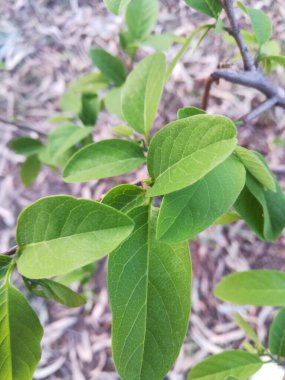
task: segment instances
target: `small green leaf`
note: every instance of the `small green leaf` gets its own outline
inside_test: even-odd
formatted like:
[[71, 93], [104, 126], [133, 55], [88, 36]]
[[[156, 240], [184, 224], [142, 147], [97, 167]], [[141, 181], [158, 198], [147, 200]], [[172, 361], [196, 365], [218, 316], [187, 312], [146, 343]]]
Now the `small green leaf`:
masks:
[[261, 46], [269, 40], [271, 36], [272, 32], [272, 24], [270, 19], [268, 15], [262, 11], [258, 9], [248, 7], [247, 10], [251, 21], [252, 27], [257, 39], [259, 46]]
[[124, 184], [116, 187], [110, 190], [105, 196], [102, 201], [102, 203], [106, 204], [125, 213], [128, 212], [134, 208], [145, 205], [146, 201], [145, 195], [145, 191], [140, 187], [134, 185], [128, 184]]
[[284, 358], [285, 356], [285, 309], [281, 309], [275, 317], [271, 325], [269, 332], [269, 348], [272, 354], [278, 356], [278, 358]]
[[143, 42], [144, 45], [149, 46], [159, 51], [166, 52], [169, 50], [172, 45], [176, 42], [180, 42], [179, 38], [173, 34], [169, 33], [162, 33], [164, 34], [156, 35], [151, 35], [146, 39]]
[[266, 59], [278, 64], [285, 68], [285, 56], [277, 55], [268, 55], [262, 58], [266, 58]]
[[60, 99], [60, 107], [63, 112], [71, 113], [76, 115], [80, 113], [81, 107], [81, 97], [79, 93], [77, 93], [70, 91], [66, 91], [62, 97]]
[[82, 94], [81, 97], [81, 110], [79, 114], [79, 117], [85, 126], [94, 126], [96, 122], [100, 107], [99, 102], [97, 95], [89, 94]]
[[228, 378], [234, 377], [238, 380], [248, 380], [249, 377], [255, 373], [261, 368], [263, 364], [259, 357], [253, 354], [241, 351], [234, 350], [230, 350], [225, 352], [208, 357], [207, 359], [194, 366], [189, 375], [187, 380], [224, 380]]
[[193, 184], [203, 177], [227, 158], [233, 151], [236, 145], [236, 129], [232, 121], [227, 118], [222, 116], [202, 115], [196, 115], [170, 123], [156, 134], [151, 141], [147, 160], [148, 168], [150, 175], [155, 181], [154, 185], [147, 193], [148, 196], [155, 196], [170, 193], [184, 188]]
[[117, 136], [130, 138], [131, 137], [133, 136], [133, 129], [125, 125], [118, 125], [114, 127], [112, 127], [112, 133]]
[[112, 89], [105, 95], [104, 102], [106, 108], [108, 112], [116, 116], [121, 120], [124, 120], [124, 117], [122, 111], [121, 101], [122, 87], [117, 87]]
[[247, 173], [246, 180], [246, 185], [236, 202], [234, 206], [237, 211], [250, 227], [257, 234], [260, 239], [271, 241], [277, 240], [285, 226], [285, 197], [283, 191], [277, 181], [275, 181], [276, 188], [275, 192], [266, 189], [249, 173]]
[[116, 15], [122, 13], [125, 8], [131, 0], [103, 0], [106, 6], [110, 11]]
[[214, 169], [203, 178], [194, 184], [176, 192], [164, 196], [160, 210], [158, 221], [157, 234], [158, 238], [165, 241], [182, 241], [195, 238], [197, 234], [206, 229], [222, 215], [232, 207], [245, 184], [245, 170], [243, 166], [235, 156], [231, 156]]
[[95, 95], [97, 94], [102, 90], [107, 87], [108, 83], [108, 81], [104, 76], [102, 73], [89, 73], [81, 77], [70, 83], [69, 87], [68, 85], [68, 90], [74, 93], [81, 94], [91, 94]]
[[122, 111], [126, 121], [138, 132], [147, 135], [155, 118], [159, 104], [163, 88], [165, 72], [165, 56], [159, 52], [152, 55], [148, 56], [138, 63], [134, 70], [129, 75], [122, 91]]
[[217, 19], [222, 9], [222, 6], [219, 0], [185, 0], [188, 5], [199, 12], [200, 12], [210, 17], [213, 17]]
[[250, 338], [257, 346], [259, 348], [263, 347], [259, 339], [258, 338], [256, 333], [252, 327], [240, 314], [236, 313], [234, 317], [235, 321], [240, 328], [245, 332], [246, 336]]
[[12, 261], [12, 258], [7, 256], [1, 255], [0, 256], [0, 280], [2, 280], [5, 276], [9, 268]]
[[180, 119], [181, 119], [197, 115], [202, 114], [206, 114], [206, 111], [203, 110], [193, 106], [188, 106], [190, 107], [185, 107], [178, 109], [177, 114], [177, 118]]
[[214, 225], [220, 225], [232, 223], [241, 219], [240, 215], [235, 212], [230, 210], [216, 220], [215, 221], [213, 224]]
[[55, 281], [49, 280], [48, 279], [32, 280], [25, 277], [25, 282], [29, 291], [36, 295], [47, 299], [51, 299], [59, 303], [67, 306], [72, 308], [81, 306], [86, 303], [86, 299], [82, 296], [73, 291], [67, 287]]
[[21, 170], [20, 174], [21, 180], [25, 186], [26, 187], [30, 187], [35, 181], [40, 171], [41, 167], [41, 163], [37, 155], [31, 155], [26, 158], [26, 159], [21, 168]]
[[43, 334], [43, 330], [36, 314], [30, 306], [24, 296], [14, 287], [7, 283], [0, 287], [0, 334], [1, 338], [0, 343], [0, 378], [10, 380], [32, 380], [34, 372], [41, 356], [41, 351], [40, 344]]
[[222, 300], [241, 305], [270, 306], [285, 306], [285, 273], [272, 270], [252, 270], [250, 271], [246, 271], [234, 273], [227, 276], [217, 285], [214, 291], [215, 296]]
[[144, 39], [149, 35], [156, 23], [159, 11], [159, 0], [132, 0], [129, 4], [127, 8], [126, 15], [126, 22], [128, 29], [128, 31], [132, 38], [139, 41]]
[[96, 262], [89, 264], [77, 269], [70, 272], [64, 275], [58, 276], [56, 277], [56, 281], [66, 286], [76, 283], [83, 285], [89, 282], [90, 280], [94, 275], [97, 269], [97, 262]]
[[19, 248], [19, 257], [17, 262], [18, 270], [22, 275], [31, 279], [37, 279], [64, 274], [102, 258], [113, 250], [129, 235], [133, 228], [132, 220], [120, 212], [110, 207], [94, 201], [74, 198], [69, 196], [50, 196], [39, 200], [23, 210], [18, 219], [17, 232], [17, 241]]
[[91, 49], [89, 53], [91, 59], [96, 66], [108, 80], [116, 86], [121, 86], [124, 82], [126, 78], [126, 70], [121, 60], [102, 49], [96, 48], [98, 49]]
[[129, 380], [133, 379], [150, 380], [163, 379], [173, 364], [178, 355], [187, 330], [190, 310], [191, 267], [189, 250], [187, 242], [170, 245], [156, 241], [156, 210], [148, 211], [147, 205], [130, 211], [129, 215], [135, 222], [135, 229], [128, 239], [115, 251], [110, 254], [108, 265], [108, 288], [111, 305], [113, 322], [112, 329], [112, 348], [114, 361], [121, 380]]
[[92, 133], [93, 129], [92, 127], [86, 127], [82, 128], [77, 126], [73, 124], [65, 124], [67, 125], [62, 125], [51, 131], [48, 136], [48, 142], [46, 147], [41, 151], [40, 155], [40, 159], [45, 162], [49, 164], [57, 166], [58, 162], [64, 153], [77, 144]]
[[37, 153], [41, 150], [43, 145], [42, 144], [40, 140], [31, 138], [29, 137], [20, 137], [10, 140], [9, 144], [9, 148], [14, 152], [21, 155], [29, 156]]
[[70, 160], [64, 169], [63, 176], [65, 182], [83, 182], [120, 175], [129, 172], [142, 165], [145, 161], [143, 150], [136, 143], [124, 140], [116, 139], [110, 139], [88, 145], [77, 152]]
[[256, 153], [240, 146], [236, 146], [235, 152], [248, 171], [265, 187], [272, 191], [276, 191], [276, 186], [275, 181], [271, 173], [268, 168], [259, 157]]

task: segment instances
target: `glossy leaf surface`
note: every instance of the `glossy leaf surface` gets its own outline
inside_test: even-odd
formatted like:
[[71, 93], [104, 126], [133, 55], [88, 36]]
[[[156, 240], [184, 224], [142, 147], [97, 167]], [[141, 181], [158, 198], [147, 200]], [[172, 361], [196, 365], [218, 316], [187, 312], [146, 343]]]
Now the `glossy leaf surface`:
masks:
[[145, 195], [145, 191], [141, 188], [137, 186], [129, 184], [124, 184], [116, 187], [110, 190], [105, 196], [101, 202], [125, 213], [128, 212], [134, 208], [145, 205], [146, 201]]

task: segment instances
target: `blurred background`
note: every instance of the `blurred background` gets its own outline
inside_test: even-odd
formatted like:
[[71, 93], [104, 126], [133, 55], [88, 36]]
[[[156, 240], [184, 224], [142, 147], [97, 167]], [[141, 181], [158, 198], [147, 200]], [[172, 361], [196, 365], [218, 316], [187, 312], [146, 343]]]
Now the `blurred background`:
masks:
[[[84, 184], [63, 184], [60, 171], [54, 172], [45, 167], [31, 188], [25, 188], [18, 177], [23, 158], [10, 151], [6, 144], [14, 137], [28, 135], [45, 139], [48, 132], [55, 127], [48, 120], [60, 111], [59, 100], [70, 82], [82, 74], [95, 70], [87, 54], [91, 47], [101, 47], [126, 59], [119, 50], [118, 33], [123, 29], [123, 20], [108, 13], [102, 0], [17, 0], [0, 2], [0, 252], [14, 245], [15, 227], [19, 213], [25, 206], [41, 197], [52, 194], [70, 194], [98, 200], [109, 188], [120, 183], [130, 182], [135, 183], [147, 177], [145, 168], [140, 169], [136, 174]], [[198, 240], [191, 243], [193, 266], [193, 304], [189, 331], [177, 362], [169, 374], [168, 380], [182, 380], [193, 365], [209, 355], [234, 347], [240, 347], [244, 339], [244, 333], [239, 330], [231, 316], [233, 312], [240, 311], [257, 330], [260, 339], [266, 340], [267, 327], [274, 314], [274, 308], [235, 307], [218, 301], [212, 295], [213, 286], [225, 275], [233, 271], [260, 268], [285, 270], [285, 235], [272, 245], [256, 239], [243, 222], [239, 221], [229, 226], [211, 228], [199, 236]], [[111, 319], [105, 282], [106, 260], [101, 260], [89, 284], [82, 287], [88, 298], [86, 308], [71, 310], [47, 301], [27, 295], [45, 327], [42, 359], [34, 379], [111, 380], [118, 379], [113, 366], [111, 355]], [[156, 129], [175, 119], [177, 108], [191, 105], [200, 106], [205, 82], [218, 65], [239, 66], [238, 52], [233, 44], [211, 31], [194, 54], [188, 51], [176, 67], [163, 95], [158, 117], [155, 122]], [[239, 133], [240, 143], [264, 154], [285, 189], [285, 114], [283, 109], [276, 109], [269, 112], [252, 125], [240, 128]], [[219, 85], [213, 85], [208, 112], [223, 114], [236, 119], [247, 113], [264, 98], [258, 92], [221, 81]], [[186, 37], [199, 25], [209, 20], [187, 7], [182, 0], [161, 0], [161, 8], [156, 33], [167, 32]], [[278, 40], [284, 53], [285, 49], [285, 9], [283, 0], [247, 1], [247, 4], [267, 11], [273, 22], [273, 37]], [[94, 133], [96, 141], [111, 136], [111, 126], [119, 124], [117, 120], [103, 111], [99, 116]], [[278, 66], [273, 75], [273, 81], [285, 87], [284, 69]], [[175, 44], [166, 55], [168, 60], [175, 56], [181, 46]], [[282, 372], [274, 377], [267, 375], [256, 379], [282, 379]], [[139, 57], [146, 55], [151, 49], [140, 50]], [[247, 20], [238, 12], [242, 24], [246, 27]]]

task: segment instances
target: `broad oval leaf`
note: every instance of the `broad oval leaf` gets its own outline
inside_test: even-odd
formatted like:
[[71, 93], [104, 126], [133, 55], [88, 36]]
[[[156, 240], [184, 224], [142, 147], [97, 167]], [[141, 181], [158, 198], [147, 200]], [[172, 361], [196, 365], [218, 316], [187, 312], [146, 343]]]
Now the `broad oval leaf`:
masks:
[[160, 210], [158, 221], [157, 233], [157, 237], [165, 241], [181, 241], [195, 238], [197, 234], [203, 231], [211, 225], [222, 215], [231, 208], [239, 195], [245, 183], [245, 169], [241, 162], [233, 156], [231, 156], [200, 180], [192, 185], [176, 192], [164, 196]]
[[64, 181], [69, 182], [85, 182], [98, 179], [121, 175], [122, 174], [127, 173], [140, 166], [145, 162], [145, 159], [143, 149], [136, 143], [124, 140], [116, 139], [110, 139], [91, 144], [83, 148], [73, 155], [65, 167], [63, 174]]
[[58, 282], [46, 279], [33, 280], [24, 278], [25, 283], [28, 289], [34, 294], [40, 297], [51, 299], [61, 304], [65, 305], [69, 307], [77, 307], [81, 306], [86, 303], [86, 299], [82, 296], [69, 288]]
[[235, 152], [240, 160], [244, 164], [246, 168], [262, 185], [271, 190], [274, 191], [276, 190], [276, 185], [273, 177], [268, 168], [259, 157], [255, 152], [249, 150], [243, 147], [239, 146], [235, 148]]
[[261, 368], [263, 364], [260, 358], [256, 355], [249, 353], [241, 351], [235, 350], [231, 350], [225, 352], [208, 357], [207, 359], [194, 366], [189, 375], [187, 380], [224, 380], [228, 378], [234, 377], [238, 380], [248, 380], [249, 377], [255, 373]]
[[130, 73], [122, 90], [122, 111], [126, 121], [138, 132], [144, 134], [148, 134], [156, 115], [160, 100], [163, 88], [165, 73], [165, 56], [159, 52], [152, 55], [148, 56], [138, 63], [134, 70]]
[[281, 357], [285, 357], [285, 309], [281, 309], [275, 317], [271, 325], [269, 332], [269, 348], [272, 354], [277, 355], [279, 359]]
[[74, 198], [70, 196], [50, 196], [39, 200], [23, 210], [18, 219], [17, 232], [17, 241], [19, 248], [19, 257], [17, 261], [18, 270], [23, 276], [33, 279], [37, 279], [64, 274], [95, 261], [101, 258], [116, 248], [131, 232], [133, 228], [133, 223], [131, 219], [120, 212], [110, 207], [94, 201]]
[[191, 265], [188, 244], [184, 243], [170, 245], [157, 241], [155, 237], [156, 210], [152, 210], [150, 215], [146, 205], [132, 210], [128, 215], [135, 220], [135, 229], [128, 239], [115, 251], [110, 254], [108, 265], [108, 288], [111, 304], [113, 324], [112, 331], [112, 344], [113, 356], [117, 370], [122, 380], [132, 380], [136, 378], [143, 380], [155, 380], [164, 378], [176, 359], [185, 336], [187, 329], [190, 310]]
[[216, 287], [214, 291], [215, 296], [222, 300], [237, 304], [244, 305], [267, 306], [285, 306], [285, 273], [272, 270], [251, 270], [231, 274], [222, 279], [221, 281]]
[[43, 334], [43, 330], [36, 314], [30, 306], [24, 296], [15, 288], [6, 282], [5, 284], [0, 287], [0, 337], [0, 378], [10, 380], [32, 380], [34, 372], [41, 356], [41, 351], [40, 344]]
[[95, 49], [91, 49], [89, 53], [91, 59], [96, 66], [106, 78], [116, 86], [121, 86], [124, 82], [126, 78], [126, 70], [121, 60], [102, 49], [97, 48]]
[[37, 153], [42, 149], [43, 145], [40, 140], [35, 139], [28, 137], [19, 137], [13, 139], [9, 141], [9, 148], [17, 154], [29, 156]]
[[223, 116], [201, 115], [198, 115], [178, 120], [171, 123], [157, 133], [151, 141], [147, 160], [148, 168], [150, 175], [155, 181], [154, 185], [147, 193], [148, 196], [155, 196], [170, 193], [192, 185], [225, 160], [234, 150], [236, 143], [236, 129], [232, 121]]
[[128, 31], [132, 39], [137, 40], [142, 40], [148, 36], [152, 30], [156, 23], [159, 11], [159, 0], [131, 0], [127, 8], [126, 15], [126, 22], [128, 29]]
[[185, 0], [188, 5], [194, 9], [210, 17], [213, 17], [217, 19], [222, 9], [221, 1], [217, 0]]
[[260, 239], [271, 241], [277, 240], [285, 226], [285, 197], [283, 191], [277, 181], [275, 180], [276, 191], [267, 190], [249, 173], [247, 173], [246, 180], [246, 185], [237, 200], [234, 206], [237, 211], [246, 222], [254, 231]]
[[146, 201], [145, 195], [145, 191], [140, 187], [134, 185], [128, 184], [124, 184], [116, 187], [110, 190], [103, 198], [102, 203], [106, 204], [125, 213], [129, 211], [134, 208], [145, 205]]
[[259, 45], [261, 46], [269, 40], [271, 36], [272, 32], [272, 24], [270, 19], [268, 15], [261, 10], [253, 8], [247, 8], [247, 9], [251, 22], [253, 30]]
[[20, 175], [21, 180], [26, 187], [30, 187], [35, 181], [40, 171], [41, 167], [41, 163], [36, 154], [35, 155], [31, 155], [27, 157], [21, 168]]

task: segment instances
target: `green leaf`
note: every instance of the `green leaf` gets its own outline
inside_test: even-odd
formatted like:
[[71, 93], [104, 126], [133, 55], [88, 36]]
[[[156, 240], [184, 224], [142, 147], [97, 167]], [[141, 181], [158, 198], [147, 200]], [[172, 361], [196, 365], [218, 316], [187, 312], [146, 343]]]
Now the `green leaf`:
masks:
[[131, 0], [103, 0], [107, 8], [113, 13], [117, 15], [120, 13], [121, 13]]
[[102, 201], [102, 203], [106, 204], [125, 213], [128, 212], [134, 208], [145, 205], [146, 201], [145, 195], [145, 191], [140, 187], [134, 185], [128, 184], [124, 184], [116, 187], [110, 190], [105, 196]]
[[12, 261], [12, 258], [7, 256], [1, 255], [0, 256], [0, 280], [2, 280], [5, 276], [9, 268]]
[[0, 287], [0, 334], [1, 338], [0, 343], [0, 378], [4, 380], [32, 380], [33, 374], [41, 356], [41, 352], [40, 343], [42, 338], [43, 332], [41, 325], [36, 314], [30, 306], [24, 296], [14, 287], [7, 283]]
[[199, 12], [200, 12], [210, 17], [213, 17], [217, 19], [222, 9], [222, 6], [219, 0], [185, 0], [188, 5]]
[[245, 184], [245, 169], [241, 162], [233, 156], [231, 156], [195, 184], [173, 193], [165, 195], [163, 199], [158, 219], [157, 236], [160, 239], [166, 241], [182, 241], [195, 238], [197, 234], [206, 229], [222, 215], [232, 207]]
[[237, 211], [259, 238], [264, 240], [273, 241], [279, 237], [285, 225], [285, 199], [283, 191], [277, 181], [275, 181], [276, 189], [276, 193], [270, 190], [266, 190], [259, 182], [252, 177], [250, 173], [247, 173], [246, 180], [246, 185], [236, 202], [234, 206]]
[[185, 107], [178, 109], [177, 114], [177, 118], [180, 119], [181, 119], [197, 115], [202, 114], [206, 114], [206, 111], [203, 110], [193, 106], [188, 106], [190, 107]]
[[220, 225], [232, 223], [241, 219], [240, 215], [235, 212], [230, 210], [216, 220], [215, 221], [213, 224], [214, 225]]
[[261, 58], [269, 59], [269, 60], [278, 64], [285, 68], [285, 56], [277, 55], [268, 55], [264, 57]]
[[264, 186], [270, 190], [276, 191], [276, 186], [275, 181], [271, 173], [268, 168], [259, 157], [256, 153], [240, 146], [236, 146], [235, 152], [248, 171], [252, 174], [252, 176]]
[[272, 24], [270, 19], [268, 15], [262, 11], [258, 9], [248, 7], [247, 9], [251, 22], [254, 33], [256, 36], [259, 46], [261, 46], [269, 40], [271, 36], [272, 32]]
[[143, 150], [136, 143], [124, 140], [116, 139], [108, 139], [87, 146], [78, 151], [70, 160], [64, 169], [63, 176], [65, 182], [83, 182], [120, 175], [129, 172], [142, 165], [145, 161]]
[[55, 281], [49, 280], [47, 279], [33, 280], [25, 278], [25, 282], [29, 291], [36, 295], [47, 299], [51, 299], [59, 303], [67, 306], [72, 308], [81, 306], [86, 303], [86, 299], [82, 296], [73, 291], [67, 287]]
[[261, 368], [263, 364], [259, 357], [253, 354], [241, 351], [234, 350], [230, 350], [225, 352], [208, 357], [207, 359], [194, 366], [189, 375], [187, 380], [224, 380], [229, 377], [234, 377], [238, 380], [248, 380], [249, 377], [255, 373]]
[[121, 86], [124, 82], [126, 78], [126, 70], [121, 60], [102, 49], [96, 48], [98, 49], [91, 49], [89, 53], [91, 59], [96, 66], [108, 80], [116, 86]]
[[29, 156], [37, 153], [41, 150], [43, 145], [42, 144], [40, 140], [31, 138], [29, 137], [20, 137], [10, 140], [9, 144], [9, 148], [14, 152], [21, 155]]
[[112, 127], [112, 134], [116, 135], [117, 136], [131, 138], [133, 135], [133, 129], [127, 126], [122, 124], [123, 125], [118, 125], [114, 127]]
[[259, 348], [263, 347], [262, 346], [262, 345], [258, 338], [256, 333], [252, 327], [240, 314], [236, 313], [234, 317], [235, 321], [240, 328], [241, 329], [245, 332], [246, 336], [250, 338], [257, 346]]
[[278, 356], [278, 358], [283, 357], [281, 358], [285, 357], [285, 309], [281, 309], [275, 317], [271, 325], [269, 332], [269, 348], [272, 354]]
[[108, 83], [107, 79], [101, 74], [103, 73], [90, 73], [81, 77], [70, 83], [68, 90], [74, 93], [81, 94], [91, 94], [95, 95], [97, 94], [102, 90], [107, 87]]
[[225, 277], [216, 287], [214, 291], [215, 296], [222, 300], [241, 305], [270, 306], [285, 306], [285, 273], [272, 270], [252, 270], [250, 271], [246, 271], [235, 273]]
[[159, 0], [131, 0], [127, 8], [126, 15], [126, 22], [128, 29], [128, 31], [132, 38], [139, 41], [145, 38], [149, 35], [156, 23], [159, 11]]
[[143, 42], [144, 45], [149, 46], [159, 51], [166, 52], [169, 50], [172, 45], [176, 42], [180, 42], [179, 38], [173, 34], [169, 33], [162, 33], [164, 34], [156, 35], [151, 35], [146, 39]]
[[94, 126], [96, 122], [99, 111], [100, 106], [99, 101], [97, 95], [89, 94], [82, 94], [81, 99], [81, 110], [79, 114], [79, 117], [85, 126]]
[[170, 245], [156, 241], [156, 210], [151, 210], [149, 214], [147, 205], [133, 210], [128, 214], [135, 222], [135, 229], [131, 236], [115, 251], [110, 254], [108, 265], [108, 287], [113, 319], [112, 334], [112, 346], [113, 356], [116, 368], [122, 380], [130, 380], [138, 378], [142, 380], [155, 380], [164, 378], [178, 355], [187, 330], [190, 308], [191, 267], [189, 250], [187, 242], [174, 245]]
[[108, 112], [116, 116], [121, 120], [124, 120], [124, 117], [122, 111], [121, 101], [122, 87], [117, 87], [112, 89], [105, 95], [104, 102], [106, 108]]
[[122, 95], [122, 111], [126, 121], [138, 132], [144, 134], [148, 134], [156, 115], [160, 100], [163, 88], [165, 72], [165, 58], [163, 54], [158, 52], [152, 55], [148, 56], [138, 63], [134, 70], [130, 73], [123, 88]]
[[71, 148], [77, 144], [92, 133], [93, 129], [92, 127], [87, 127], [81, 128], [73, 124], [67, 124], [58, 127], [50, 132], [48, 136], [48, 143], [46, 147], [42, 151], [40, 154], [40, 157], [43, 161], [56, 166], [61, 157], [65, 153]]
[[170, 193], [192, 185], [225, 160], [234, 150], [236, 143], [236, 129], [232, 121], [227, 118], [222, 116], [202, 115], [196, 115], [170, 123], [156, 134], [151, 141], [147, 160], [148, 168], [151, 177], [155, 179], [154, 186], [148, 191], [147, 196], [153, 196]]
[[21, 168], [21, 170], [20, 174], [21, 180], [25, 186], [26, 187], [30, 187], [35, 181], [40, 171], [41, 167], [41, 163], [39, 160], [37, 155], [32, 155], [27, 157]]
[[81, 98], [80, 94], [72, 91], [66, 91], [62, 97], [60, 99], [60, 107], [63, 112], [71, 113], [76, 115], [80, 113], [81, 107]]
[[77, 269], [70, 272], [64, 275], [56, 277], [56, 281], [66, 286], [76, 283], [80, 283], [82, 285], [88, 283], [95, 273], [97, 269], [97, 262], [96, 262], [89, 264]]
[[94, 262], [112, 251], [129, 235], [133, 228], [133, 223], [127, 216], [110, 207], [94, 201], [74, 198], [69, 196], [50, 196], [39, 200], [23, 210], [18, 219], [17, 232], [17, 241], [19, 248], [19, 258], [17, 262], [18, 270], [23, 276], [33, 279], [37, 279], [64, 274], [88, 264]]

